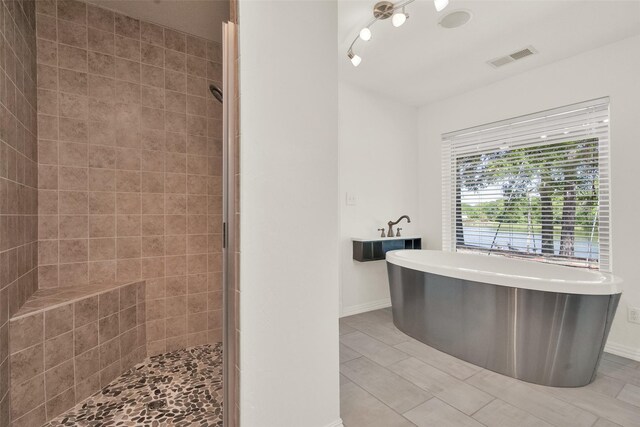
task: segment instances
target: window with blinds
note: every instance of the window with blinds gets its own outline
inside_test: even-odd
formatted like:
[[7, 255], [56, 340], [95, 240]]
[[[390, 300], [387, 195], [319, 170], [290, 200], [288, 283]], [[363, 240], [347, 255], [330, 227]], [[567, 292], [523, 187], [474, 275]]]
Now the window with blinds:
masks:
[[443, 135], [443, 245], [445, 250], [494, 254], [606, 271], [610, 271], [609, 160], [609, 98], [595, 100], [489, 124]]

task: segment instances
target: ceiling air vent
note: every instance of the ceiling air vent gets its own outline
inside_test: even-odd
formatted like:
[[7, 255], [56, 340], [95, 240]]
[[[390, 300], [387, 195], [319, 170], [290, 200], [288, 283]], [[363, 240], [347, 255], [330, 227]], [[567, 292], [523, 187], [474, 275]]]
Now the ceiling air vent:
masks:
[[538, 52], [531, 46], [525, 48], [505, 56], [501, 57], [488, 61], [488, 63], [495, 68], [503, 66], [507, 64], [521, 59], [534, 54]]

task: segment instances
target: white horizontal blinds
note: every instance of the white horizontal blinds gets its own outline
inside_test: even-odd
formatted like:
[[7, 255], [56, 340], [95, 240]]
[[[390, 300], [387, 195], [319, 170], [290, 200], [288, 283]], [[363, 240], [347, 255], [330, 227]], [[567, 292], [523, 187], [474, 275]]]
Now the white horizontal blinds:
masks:
[[443, 181], [443, 245], [446, 250], [459, 250], [510, 255], [549, 262], [610, 270], [609, 166], [609, 99], [603, 98], [443, 135], [442, 165]]

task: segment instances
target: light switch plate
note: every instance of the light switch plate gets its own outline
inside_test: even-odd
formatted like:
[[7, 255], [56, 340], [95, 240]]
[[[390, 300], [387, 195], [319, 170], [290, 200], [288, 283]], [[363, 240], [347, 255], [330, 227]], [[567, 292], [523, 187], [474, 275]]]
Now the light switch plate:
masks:
[[358, 201], [358, 200], [357, 196], [353, 193], [346, 193], [346, 205], [349, 206], [356, 206]]
[[640, 308], [636, 307], [628, 307], [628, 321], [632, 323], [635, 323], [640, 324]]

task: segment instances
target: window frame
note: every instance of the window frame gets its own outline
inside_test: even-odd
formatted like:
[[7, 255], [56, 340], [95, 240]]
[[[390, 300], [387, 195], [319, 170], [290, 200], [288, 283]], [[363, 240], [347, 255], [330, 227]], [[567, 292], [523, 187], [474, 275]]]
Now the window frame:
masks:
[[[460, 237], [464, 238], [458, 225], [462, 223], [462, 198], [458, 173], [458, 160], [463, 156], [470, 156], [500, 151], [500, 145], [513, 138], [521, 141], [514, 148], [531, 148], [549, 145], [556, 143], [580, 141], [597, 138], [598, 168], [597, 208], [599, 253], [597, 262], [570, 263], [571, 266], [582, 268], [586, 267], [595, 268], [601, 271], [611, 271], [611, 229], [610, 218], [611, 192], [610, 153], [610, 101], [609, 96], [592, 100], [494, 122], [441, 135], [442, 147], [442, 234], [443, 250], [455, 252], [459, 250], [480, 254], [510, 256], [533, 262], [564, 264], [543, 254], [524, 256], [522, 252], [492, 249], [486, 250], [473, 249], [464, 244], [460, 245]], [[564, 138], [556, 132], [562, 128], [564, 121], [568, 122], [570, 116], [573, 127], [584, 119], [583, 129], [579, 127], [575, 135], [572, 127], [572, 136]], [[537, 132], [556, 136], [547, 141], [535, 143], [532, 136], [522, 137], [522, 135], [533, 135]]]

